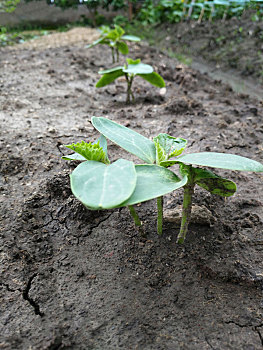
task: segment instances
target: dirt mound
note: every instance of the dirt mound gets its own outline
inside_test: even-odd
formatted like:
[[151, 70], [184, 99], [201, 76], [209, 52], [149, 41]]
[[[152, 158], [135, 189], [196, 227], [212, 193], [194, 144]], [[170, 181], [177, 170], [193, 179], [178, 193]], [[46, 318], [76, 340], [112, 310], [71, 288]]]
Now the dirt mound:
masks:
[[91, 43], [99, 37], [99, 33], [97, 30], [90, 28], [78, 27], [70, 30], [66, 32], [49, 34], [50, 35], [45, 36], [20, 44], [15, 47], [18, 49], [34, 49], [41, 50], [39, 49], [45, 50], [44, 49], [60, 47], [70, 45], [76, 45], [81, 43], [85, 43], [87, 44]]
[[[211, 151], [228, 152], [253, 158], [262, 162], [263, 105], [258, 101], [235, 93], [228, 87], [186, 67], [147, 46], [134, 44], [130, 55], [152, 65], [166, 77], [166, 95], [160, 95], [159, 90], [138, 77], [134, 82], [136, 103], [125, 105], [125, 81], [121, 80], [102, 89], [95, 89], [99, 69], [111, 66], [111, 54], [108, 48], [97, 46], [87, 51], [83, 45], [71, 47], [76, 41], [77, 30], [56, 35], [53, 45], [49, 47], [52, 36], [40, 39], [49, 41], [32, 51], [20, 45], [20, 51], [1, 50], [0, 118], [1, 124], [0, 147], [0, 219], [0, 256], [1, 260], [0, 279], [0, 348], [7, 350], [50, 350], [54, 349], [95, 350], [115, 350], [120, 349], [157, 350], [262, 349], [263, 329], [263, 314], [262, 295], [263, 283], [262, 236], [263, 228], [262, 175], [218, 170], [218, 174], [237, 182], [238, 191], [236, 195], [225, 200], [198, 189], [194, 197], [194, 214], [185, 245], [179, 247], [175, 242], [179, 227], [173, 216], [181, 215], [178, 209], [182, 204], [182, 191], [165, 196], [166, 218], [163, 237], [156, 234], [156, 202], [150, 201], [142, 204], [136, 208], [146, 228], [146, 239], [137, 232], [126, 208], [106, 211], [89, 211], [70, 193], [69, 176], [76, 164], [60, 160], [69, 151], [62, 145], [83, 140], [93, 141], [99, 136], [90, 123], [91, 116], [106, 116], [151, 138], [162, 132], [188, 139], [188, 152]], [[111, 161], [130, 156], [110, 142], [108, 149]], [[85, 38], [88, 32], [80, 30]]]

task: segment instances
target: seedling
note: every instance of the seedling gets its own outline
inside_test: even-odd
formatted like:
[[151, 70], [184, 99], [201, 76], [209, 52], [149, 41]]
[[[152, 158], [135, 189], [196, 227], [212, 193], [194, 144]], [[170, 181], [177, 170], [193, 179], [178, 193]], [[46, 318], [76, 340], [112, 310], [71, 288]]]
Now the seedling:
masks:
[[[166, 134], [161, 134], [153, 139], [154, 142], [135, 132], [129, 129], [103, 117], [99, 118], [93, 117], [92, 122], [93, 126], [103, 135], [129, 152], [135, 155], [148, 164], [156, 164], [161, 167], [166, 168], [178, 164], [181, 175], [187, 178], [187, 182], [183, 185], [184, 189], [184, 195], [181, 225], [180, 231], [177, 240], [178, 243], [182, 244], [186, 236], [191, 216], [192, 200], [195, 186], [197, 185], [210, 192], [224, 197], [232, 196], [236, 191], [236, 184], [230, 180], [221, 177], [208, 170], [192, 166], [194, 165], [233, 170], [259, 172], [263, 172], [263, 164], [247, 158], [236, 155], [230, 154], [211, 152], [204, 152], [182, 155], [181, 154], [185, 148], [187, 143], [185, 139], [172, 137]], [[162, 196], [157, 197], [158, 217], [158, 233], [162, 234]]]
[[126, 103], [130, 103], [130, 99], [134, 100], [134, 96], [132, 90], [132, 84], [135, 77], [139, 76], [153, 85], [161, 88], [165, 87], [165, 83], [162, 77], [158, 73], [154, 72], [153, 67], [147, 64], [143, 64], [140, 59], [135, 60], [127, 59], [127, 64], [129, 65], [120, 66], [103, 71], [99, 71], [99, 74], [103, 75], [101, 79], [97, 82], [96, 87], [98, 88], [103, 87], [111, 83], [118, 78], [122, 76], [125, 76], [127, 83], [127, 92]]
[[119, 53], [126, 55], [129, 53], [129, 49], [127, 43], [126, 45], [125, 41], [129, 41], [138, 42], [141, 40], [139, 37], [131, 35], [125, 35], [124, 36], [125, 32], [120, 26], [116, 25], [114, 29], [110, 29], [110, 27], [106, 26], [102, 26], [100, 32], [101, 30], [101, 34], [99, 38], [91, 44], [86, 46], [86, 48], [90, 48], [94, 46], [99, 44], [108, 46], [111, 48], [112, 56], [112, 62], [115, 63], [116, 61], [119, 62]]
[[71, 188], [74, 195], [88, 208], [92, 210], [108, 209], [127, 206], [135, 222], [136, 226], [141, 226], [140, 220], [133, 206], [135, 204], [161, 196], [170, 192], [186, 184], [187, 180], [186, 175], [181, 179], [170, 170], [153, 164], [135, 165], [131, 161], [120, 159], [111, 164], [108, 158], [107, 151], [107, 143], [105, 138], [102, 134], [94, 144], [83, 142], [65, 146], [76, 153], [61, 158], [68, 160], [77, 160], [82, 162], [73, 172], [70, 176]]

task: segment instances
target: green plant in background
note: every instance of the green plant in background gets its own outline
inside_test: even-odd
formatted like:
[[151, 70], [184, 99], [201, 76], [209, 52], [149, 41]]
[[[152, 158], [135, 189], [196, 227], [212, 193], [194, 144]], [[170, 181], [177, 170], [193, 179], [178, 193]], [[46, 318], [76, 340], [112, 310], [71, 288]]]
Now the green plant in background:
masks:
[[20, 1], [21, 0], [0, 0], [0, 13], [3, 12], [13, 12]]
[[119, 52], [125, 55], [129, 54], [129, 49], [127, 43], [126, 45], [125, 41], [132, 41], [136, 42], [140, 41], [140, 38], [136, 36], [130, 35], [125, 35], [124, 36], [125, 32], [120, 26], [115, 24], [113, 29], [112, 29], [108, 26], [102, 26], [100, 29], [101, 34], [99, 39], [98, 39], [91, 44], [85, 47], [90, 48], [94, 46], [99, 44], [104, 45], [106, 45], [110, 47], [112, 52], [112, 62], [115, 63], [115, 61], [119, 62]]
[[[221, 177], [205, 169], [193, 166], [193, 165], [233, 170], [259, 172], [263, 172], [263, 165], [256, 161], [236, 155], [230, 154], [211, 152], [204, 152], [182, 155], [181, 154], [186, 147], [187, 141], [181, 138], [175, 138], [166, 134], [161, 134], [156, 137], [152, 141], [129, 129], [103, 117], [99, 118], [93, 117], [92, 122], [93, 126], [103, 135], [127, 151], [135, 155], [148, 164], [156, 164], [160, 167], [166, 168], [175, 165], [179, 165], [179, 169], [183, 179], [187, 178], [187, 182], [183, 185], [184, 191], [184, 195], [182, 215], [181, 226], [177, 241], [179, 243], [183, 243], [187, 233], [191, 216], [192, 200], [195, 186], [197, 185], [210, 192], [224, 197], [232, 196], [236, 191], [236, 184], [230, 180]], [[162, 218], [163, 204], [162, 196], [157, 197], [158, 219], [158, 233], [162, 234]]]
[[100, 80], [97, 82], [96, 87], [98, 88], [103, 87], [111, 83], [121, 76], [125, 76], [127, 84], [126, 103], [130, 103], [131, 97], [134, 101], [134, 96], [132, 91], [132, 87], [133, 81], [136, 76], [139, 76], [153, 85], [161, 88], [165, 87], [165, 83], [162, 77], [157, 73], [153, 71], [153, 67], [147, 64], [141, 63], [140, 59], [135, 60], [127, 59], [128, 65], [120, 66], [99, 72], [102, 76]]
[[[64, 160], [75, 160], [82, 161], [70, 175], [71, 188], [73, 193], [88, 209], [95, 210], [108, 209], [127, 206], [135, 222], [136, 226], [140, 227], [141, 223], [133, 205], [145, 201], [162, 196], [186, 184], [187, 177], [185, 176], [181, 179], [168, 169], [153, 164], [135, 165], [131, 161], [120, 159], [111, 164], [108, 158], [107, 151], [107, 143], [105, 138], [102, 134], [99, 139], [92, 144], [84, 142], [68, 145], [66, 147], [76, 152], [74, 154], [62, 157]], [[147, 148], [151, 146], [151, 141], [138, 134], [137, 135], [136, 141], [141, 141], [139, 146]]]

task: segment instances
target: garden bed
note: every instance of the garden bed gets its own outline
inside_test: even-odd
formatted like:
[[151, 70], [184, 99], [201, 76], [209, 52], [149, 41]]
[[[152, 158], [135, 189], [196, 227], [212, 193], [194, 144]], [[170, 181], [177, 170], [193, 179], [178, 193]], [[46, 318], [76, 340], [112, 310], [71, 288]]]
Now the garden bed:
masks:
[[[84, 48], [85, 43], [46, 48], [41, 47], [2, 49], [0, 66], [1, 167], [0, 193], [1, 197], [1, 285], [0, 344], [2, 349], [84, 349], [104, 350], [129, 349], [263, 349], [263, 305], [262, 301], [263, 275], [262, 251], [263, 247], [263, 202], [262, 175], [221, 170], [216, 173], [236, 181], [238, 188], [236, 195], [225, 200], [198, 189], [194, 198], [196, 212], [184, 246], [175, 245], [179, 224], [171, 221], [171, 211], [176, 214], [182, 203], [182, 190], [165, 196], [166, 218], [163, 237], [156, 234], [156, 204], [153, 200], [136, 207], [145, 225], [147, 237], [140, 237], [126, 208], [106, 211], [88, 211], [70, 193], [69, 175], [76, 165], [59, 159], [68, 151], [63, 145], [83, 140], [94, 140], [99, 136], [90, 123], [91, 116], [105, 116], [148, 137], [152, 137], [161, 132], [188, 139], [188, 152], [212, 151], [233, 153], [263, 162], [262, 136], [263, 132], [263, 106], [258, 100], [234, 93], [231, 88], [190, 69], [146, 45], [134, 45], [130, 55], [152, 65], [165, 79], [167, 87], [165, 96], [138, 77], [134, 82], [136, 102], [130, 105], [125, 105], [125, 80], [101, 89], [95, 89], [99, 69], [111, 66], [111, 56], [108, 48], [98, 46], [88, 50]], [[129, 155], [110, 142], [109, 153], [113, 160]]]

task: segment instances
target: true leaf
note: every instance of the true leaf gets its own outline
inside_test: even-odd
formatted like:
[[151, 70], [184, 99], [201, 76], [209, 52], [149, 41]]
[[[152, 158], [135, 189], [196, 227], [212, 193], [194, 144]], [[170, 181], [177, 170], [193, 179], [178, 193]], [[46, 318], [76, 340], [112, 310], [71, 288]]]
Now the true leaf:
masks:
[[127, 44], [125, 42], [119, 41], [121, 42], [117, 42], [116, 45], [117, 49], [123, 54], [125, 55], [129, 53], [129, 49]]
[[185, 176], [181, 179], [171, 171], [162, 167], [155, 165], [148, 165], [136, 165], [135, 167], [137, 175], [137, 181], [135, 189], [131, 197], [122, 204], [122, 206], [131, 205], [152, 199], [158, 197], [162, 196], [175, 190], [183, 186], [187, 183], [187, 176]]
[[74, 170], [70, 176], [71, 188], [73, 193], [83, 204], [89, 208], [98, 210], [99, 209], [109, 209], [118, 206], [130, 197], [134, 191], [137, 177], [134, 164], [126, 160], [120, 159], [110, 165], [106, 165], [102, 163], [94, 161], [87, 161], [82, 163]]
[[160, 162], [163, 162], [169, 159], [169, 158], [177, 156], [181, 154], [185, 148], [187, 144], [187, 140], [186, 140], [182, 138], [176, 138], [164, 133], [162, 133], [153, 139], [157, 150], [157, 155], [158, 163], [161, 163], [162, 166], [167, 166]]
[[156, 151], [154, 143], [150, 140], [146, 138], [138, 133], [128, 128], [118, 124], [108, 119], [101, 117], [92, 117], [92, 123], [95, 128], [102, 134], [113, 142], [117, 144], [124, 149], [129, 152], [135, 155], [139, 158], [147, 163], [152, 164], [156, 161]]
[[154, 72], [153, 72], [149, 74], [136, 74], [145, 80], [149, 82], [153, 85], [161, 88], [164, 87], [165, 87], [165, 83], [163, 79], [158, 73]]
[[[123, 71], [119, 69], [109, 73], [104, 74], [98, 82], [97, 81], [96, 87], [98, 88], [103, 87], [111, 83], [119, 77], [124, 75]], [[101, 74], [103, 74], [102, 72]]]
[[133, 65], [138, 64], [142, 61], [139, 59], [134, 60], [130, 58], [126, 58], [126, 60], [129, 66], [129, 64], [135, 64]]
[[[86, 160], [94, 160], [99, 162], [108, 163], [109, 163], [107, 156], [100, 144], [98, 139], [97, 143], [87, 143], [83, 141], [81, 143], [77, 143], [69, 145], [64, 146], [74, 151], [82, 156]], [[63, 159], [68, 159], [68, 158], [76, 160], [84, 160], [80, 157], [77, 157], [77, 159], [75, 155], [70, 155]]]
[[219, 168], [225, 169], [245, 171], [263, 172], [263, 164], [258, 162], [241, 156], [230, 154], [211, 152], [202, 152], [200, 153], [187, 154], [177, 158], [177, 161], [190, 164], [204, 166]]
[[196, 184], [210, 192], [210, 193], [219, 195], [225, 197], [232, 196], [236, 191], [236, 184], [230, 180], [220, 177], [208, 170], [199, 168], [192, 168], [192, 171], [194, 171], [195, 175], [194, 181]]

